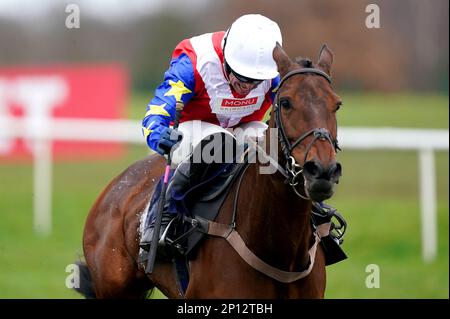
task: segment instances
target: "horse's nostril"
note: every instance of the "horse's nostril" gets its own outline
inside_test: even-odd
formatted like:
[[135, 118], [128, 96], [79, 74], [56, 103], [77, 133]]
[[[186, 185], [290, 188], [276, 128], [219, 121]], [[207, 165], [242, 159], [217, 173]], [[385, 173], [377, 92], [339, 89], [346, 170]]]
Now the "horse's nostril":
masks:
[[331, 181], [337, 182], [342, 173], [342, 169], [341, 164], [336, 162], [332, 163], [324, 169], [323, 165], [319, 162], [315, 161], [309, 161], [304, 164], [303, 171], [305, 177], [309, 179], [323, 179]]
[[342, 168], [340, 163], [334, 163], [334, 164], [330, 166], [328, 173], [328, 177], [330, 180], [334, 180], [337, 182], [342, 173]]
[[342, 174], [342, 167], [340, 163], [337, 163], [335, 172], [335, 176], [340, 177]]
[[304, 164], [303, 171], [306, 176], [312, 178], [317, 178], [322, 174], [323, 170], [321, 164], [314, 161], [309, 161]]

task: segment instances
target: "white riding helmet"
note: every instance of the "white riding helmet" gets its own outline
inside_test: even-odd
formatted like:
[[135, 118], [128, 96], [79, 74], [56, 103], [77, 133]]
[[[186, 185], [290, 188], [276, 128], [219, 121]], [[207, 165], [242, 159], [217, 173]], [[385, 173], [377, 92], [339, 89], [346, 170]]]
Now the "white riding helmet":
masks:
[[253, 79], [265, 80], [275, 78], [278, 74], [277, 66], [272, 56], [273, 50], [277, 42], [282, 46], [282, 37], [280, 29], [277, 23], [264, 16], [257, 14], [249, 14], [240, 17], [234, 22], [228, 30], [224, 42], [224, 57], [231, 69], [240, 75]]

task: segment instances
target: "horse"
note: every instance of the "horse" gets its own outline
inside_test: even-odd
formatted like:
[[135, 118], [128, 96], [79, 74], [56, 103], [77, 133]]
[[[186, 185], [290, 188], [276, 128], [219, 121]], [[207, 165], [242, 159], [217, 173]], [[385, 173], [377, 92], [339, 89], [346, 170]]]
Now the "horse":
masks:
[[[307, 59], [292, 60], [278, 43], [272, 52], [281, 79], [270, 116], [266, 139], [272, 134], [277, 134], [277, 160], [271, 162], [277, 169], [275, 174], [260, 174], [261, 162], [250, 163], [238, 182], [233, 184], [214, 222], [218, 225], [229, 225], [231, 220], [235, 220], [234, 230], [247, 250], [263, 267], [255, 267], [222, 236], [206, 236], [193, 259], [189, 263], [189, 284], [184, 295], [180, 292], [173, 265], [170, 261], [157, 259], [154, 270], [151, 274], [145, 274], [145, 266], [138, 262], [140, 218], [156, 185], [164, 171], [165, 158], [155, 153], [134, 163], [109, 183], [95, 202], [88, 215], [83, 234], [83, 246], [85, 262], [79, 262], [81, 277], [81, 287], [77, 291], [89, 298], [145, 298], [156, 286], [167, 298], [258, 298], [324, 298], [326, 283], [325, 254], [321, 245], [315, 245], [320, 238], [311, 226], [311, 211], [313, 201], [322, 201], [331, 197], [341, 174], [341, 165], [336, 161], [337, 145], [337, 125], [336, 112], [341, 104], [341, 99], [333, 90], [330, 78], [333, 54], [326, 44], [322, 46], [317, 63]], [[271, 275], [267, 267], [290, 278], [284, 280]], [[292, 279], [290, 274], [305, 273]], [[288, 176], [291, 183], [285, 183]]]

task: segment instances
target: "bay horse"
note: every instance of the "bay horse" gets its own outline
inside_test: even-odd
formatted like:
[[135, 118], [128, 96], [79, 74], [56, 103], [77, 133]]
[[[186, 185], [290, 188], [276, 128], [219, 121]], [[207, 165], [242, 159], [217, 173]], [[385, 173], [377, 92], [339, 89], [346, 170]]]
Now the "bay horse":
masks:
[[[330, 73], [334, 54], [325, 44], [320, 51], [318, 60], [315, 64], [307, 59], [292, 61], [278, 43], [273, 53], [281, 78], [270, 120], [266, 138], [276, 130], [278, 134], [278, 159], [274, 164], [279, 170], [273, 174], [259, 174], [260, 163], [250, 164], [238, 184], [233, 185], [223, 204], [215, 221], [225, 225], [230, 224], [235, 206], [236, 216], [236, 230], [249, 250], [262, 261], [283, 273], [292, 274], [309, 268], [308, 274], [298, 279], [283, 282], [275, 279], [249, 265], [226, 239], [215, 236], [206, 236], [189, 266], [190, 280], [185, 295], [179, 293], [173, 263], [157, 260], [153, 274], [145, 275], [144, 266], [138, 263], [140, 218], [158, 181], [163, 174], [165, 162], [164, 157], [154, 154], [133, 164], [109, 183], [90, 210], [84, 229], [83, 246], [86, 263], [79, 263], [81, 275], [81, 287], [77, 290], [88, 298], [144, 298], [155, 286], [168, 298], [323, 298], [326, 284], [325, 257], [323, 248], [319, 244], [313, 255], [309, 253], [317, 238], [311, 226], [311, 215], [312, 201], [320, 201], [330, 198], [341, 173], [341, 165], [336, 162], [337, 142], [337, 126], [336, 113], [342, 102], [331, 86]], [[286, 175], [291, 174], [291, 183], [286, 184]]]

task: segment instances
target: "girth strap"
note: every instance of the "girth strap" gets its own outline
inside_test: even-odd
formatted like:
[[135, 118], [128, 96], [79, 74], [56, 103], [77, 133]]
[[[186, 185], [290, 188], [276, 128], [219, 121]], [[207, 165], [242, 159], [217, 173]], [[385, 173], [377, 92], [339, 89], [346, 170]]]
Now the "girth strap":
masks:
[[313, 234], [315, 241], [312, 247], [308, 251], [310, 262], [308, 267], [306, 270], [299, 272], [290, 272], [281, 270], [268, 264], [255, 255], [247, 246], [237, 231], [230, 225], [218, 223], [211, 221], [203, 220], [200, 222], [208, 224], [207, 230], [202, 227], [205, 232], [209, 235], [225, 238], [243, 260], [253, 268], [274, 279], [280, 282], [289, 283], [296, 281], [309, 275], [314, 265], [317, 247], [322, 237], [328, 236], [330, 229], [331, 223], [325, 223], [317, 226], [317, 227]]

